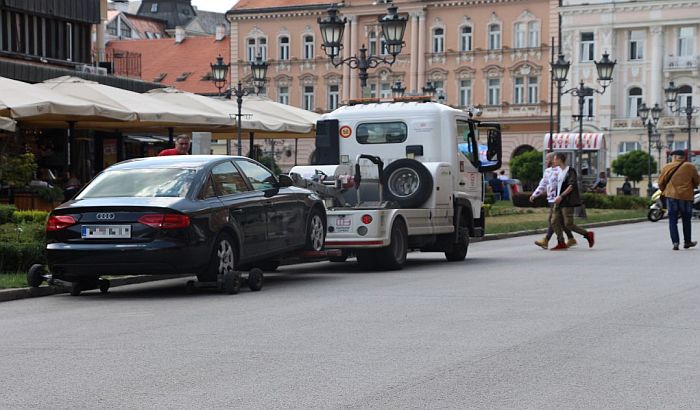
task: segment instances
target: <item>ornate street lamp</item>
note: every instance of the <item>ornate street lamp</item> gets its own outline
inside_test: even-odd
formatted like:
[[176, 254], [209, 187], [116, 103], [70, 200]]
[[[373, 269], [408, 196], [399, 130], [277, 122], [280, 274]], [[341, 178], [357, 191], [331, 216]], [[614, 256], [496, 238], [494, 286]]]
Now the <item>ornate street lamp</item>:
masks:
[[429, 97], [432, 101], [435, 95], [437, 90], [433, 83], [429, 81], [426, 84], [422, 89], [424, 95]]
[[367, 51], [364, 45], [359, 49], [359, 57], [353, 56], [341, 60], [337, 60], [343, 47], [343, 38], [344, 28], [347, 21], [345, 17], [341, 19], [338, 15], [337, 5], [332, 4], [325, 17], [317, 19], [323, 41], [322, 48], [335, 67], [345, 64], [352, 69], [358, 69], [362, 88], [366, 86], [368, 76], [367, 69], [376, 67], [381, 63], [393, 65], [404, 44], [403, 37], [405, 33], [407, 18], [398, 15], [396, 6], [390, 3], [387, 9], [387, 14], [378, 19], [385, 43], [386, 51], [391, 55], [391, 59], [374, 56], [367, 57]]
[[[237, 119], [237, 154], [242, 156], [242, 133], [241, 126], [243, 97], [255, 92], [257, 94], [264, 87], [266, 80], [266, 75], [268, 64], [262, 59], [261, 55], [258, 55], [255, 60], [250, 63], [253, 80], [253, 89], [243, 86], [240, 79], [237, 84], [237, 88], [232, 88], [227, 91], [226, 98], [230, 99], [235, 94], [238, 111], [236, 115]], [[227, 143], [226, 148], [227, 155], [230, 155], [230, 144]], [[253, 148], [251, 145], [251, 152], [253, 152]]]
[[649, 108], [644, 102], [638, 109], [638, 115], [647, 128], [648, 136], [648, 152], [649, 156], [648, 161], [648, 174], [647, 195], [652, 196], [652, 172], [651, 168], [652, 158], [652, 141], [655, 128], [658, 123], [662, 109], [658, 104], [655, 104], [653, 108]]
[[230, 65], [231, 64], [224, 64], [223, 58], [220, 54], [216, 59], [216, 63], [210, 63], [211, 69], [211, 74], [212, 80], [219, 91], [219, 95], [221, 96], [221, 90], [225, 85], [227, 81], [227, 75]]
[[[601, 90], [586, 87], [582, 79], [579, 86], [562, 92], [563, 85], [566, 81], [570, 66], [570, 62], [565, 60], [563, 55], [559, 54], [557, 61], [551, 64], [552, 75], [557, 83], [558, 93], [558, 100], [563, 95], [569, 93], [573, 96], [578, 97], [579, 111], [579, 115], [573, 115], [574, 119], [578, 119], [579, 123], [579, 135], [577, 143], [576, 171], [578, 178], [579, 191], [583, 193], [581, 181], [582, 180], [581, 169], [583, 141], [582, 142], [583, 126], [583, 110], [586, 97], [591, 97], [596, 93], [603, 94], [612, 81], [612, 75], [616, 61], [609, 60], [609, 55], [606, 51], [600, 61], [594, 61], [598, 75], [598, 82], [602, 88]], [[585, 210], [582, 205], [581, 210], [581, 216], [585, 216]], [[560, 113], [558, 109], [558, 124]]]
[[[687, 151], [686, 160], [691, 161], [691, 133], [692, 115], [700, 111], [700, 107], [692, 106], [690, 100], [687, 100], [685, 107], [680, 106], [680, 104], [677, 100], [679, 91], [679, 87], [675, 86], [673, 81], [671, 81], [668, 88], [664, 88], [665, 99], [670, 111], [673, 113], [685, 113], [687, 118], [688, 130]], [[678, 108], [673, 106], [678, 103]]]
[[406, 87], [402, 85], [402, 81], [396, 81], [392, 87], [391, 86], [392, 96], [394, 99], [403, 97]]

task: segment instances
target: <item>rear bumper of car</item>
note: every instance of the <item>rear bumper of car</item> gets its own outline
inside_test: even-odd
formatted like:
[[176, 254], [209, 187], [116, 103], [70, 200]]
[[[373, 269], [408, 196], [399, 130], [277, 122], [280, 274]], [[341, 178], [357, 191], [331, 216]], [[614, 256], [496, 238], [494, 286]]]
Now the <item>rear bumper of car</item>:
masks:
[[83, 244], [55, 243], [47, 245], [47, 256], [49, 271], [57, 277], [95, 277], [103, 275], [184, 274], [195, 274], [207, 268], [209, 261], [209, 249], [203, 245], [197, 246], [185, 245], [164, 241], [156, 241], [151, 243], [137, 244]]

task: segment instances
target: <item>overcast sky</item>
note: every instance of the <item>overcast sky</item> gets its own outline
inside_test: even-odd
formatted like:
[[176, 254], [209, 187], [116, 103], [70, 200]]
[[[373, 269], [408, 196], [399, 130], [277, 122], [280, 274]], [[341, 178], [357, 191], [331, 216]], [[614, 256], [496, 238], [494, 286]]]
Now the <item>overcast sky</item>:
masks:
[[221, 12], [225, 12], [229, 10], [238, 0], [192, 0], [191, 3], [192, 5], [197, 7], [199, 10]]

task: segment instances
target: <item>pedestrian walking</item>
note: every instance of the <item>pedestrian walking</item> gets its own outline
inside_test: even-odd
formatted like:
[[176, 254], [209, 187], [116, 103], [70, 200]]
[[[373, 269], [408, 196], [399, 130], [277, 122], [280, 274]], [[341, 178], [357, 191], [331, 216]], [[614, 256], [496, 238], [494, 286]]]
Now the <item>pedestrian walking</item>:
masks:
[[[581, 201], [578, 186], [578, 177], [576, 171], [571, 167], [566, 165], [566, 154], [557, 152], [554, 158], [554, 165], [561, 169], [558, 179], [557, 196], [555, 199], [554, 222], [553, 221], [555, 231], [564, 229], [564, 227], [583, 236], [588, 242], [589, 248], [594, 246], [594, 232], [585, 230], [574, 223], [574, 208], [581, 205]], [[567, 248], [566, 244], [561, 241], [551, 250], [559, 250]]]
[[158, 155], [159, 156], [184, 155], [188, 155], [190, 149], [191, 141], [189, 136], [185, 134], [181, 134], [176, 137], [175, 143], [175, 147], [173, 148], [161, 150]]
[[682, 221], [684, 242], [683, 248], [687, 249], [696, 246], [697, 242], [692, 240], [691, 224], [692, 212], [692, 204], [694, 196], [693, 190], [700, 184], [700, 176], [694, 165], [685, 161], [685, 150], [676, 150], [671, 153], [672, 161], [665, 166], [662, 170], [658, 180], [659, 188], [666, 198], [669, 218], [669, 227], [673, 250], [678, 250], [680, 241], [677, 223], [680, 215]]
[[[560, 168], [553, 165], [554, 153], [550, 152], [545, 156], [546, 166], [543, 176], [535, 190], [529, 198], [530, 202], [534, 202], [536, 198], [545, 193], [549, 207], [548, 220], [548, 228], [546, 234], [542, 239], [534, 241], [536, 245], [546, 250], [550, 239], [554, 235], [553, 222], [555, 199], [557, 195], [558, 181], [558, 176], [561, 170]], [[567, 247], [575, 246], [577, 242], [574, 238], [572, 232], [565, 227], [563, 230], [567, 237], [566, 243]], [[556, 238], [558, 240], [564, 238]]]

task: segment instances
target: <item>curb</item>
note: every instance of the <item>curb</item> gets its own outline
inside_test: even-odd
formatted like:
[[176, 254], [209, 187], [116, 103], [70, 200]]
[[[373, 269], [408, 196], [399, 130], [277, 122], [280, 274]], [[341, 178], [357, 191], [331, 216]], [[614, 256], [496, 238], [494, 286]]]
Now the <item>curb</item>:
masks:
[[[24, 288], [0, 289], [0, 302], [16, 300], [20, 299], [38, 297], [64, 293], [68, 293], [69, 289], [59, 286], [44, 285], [37, 288]], [[128, 285], [175, 278], [188, 277], [192, 275], [145, 275], [141, 276], [129, 276], [110, 279], [110, 288]]]
[[[63, 293], [68, 293], [68, 290], [62, 287], [45, 285], [38, 288], [28, 288], [0, 289], [0, 302], [10, 301], [19, 299], [46, 296]], [[161, 280], [178, 278], [192, 276], [190, 275], [145, 275], [141, 276], [130, 276], [110, 279], [111, 284], [110, 288], [115, 287]], [[473, 239], [472, 242], [478, 242], [502, 239], [525, 236], [542, 233], [546, 233], [547, 229], [536, 229], [534, 230], [522, 231], [499, 234], [490, 234], [480, 238]], [[580, 225], [583, 227], [589, 228], [611, 226], [632, 223], [646, 222], [646, 218], [631, 219], [585, 224]]]
[[[477, 242], [525, 236], [535, 234], [546, 233], [547, 229], [543, 228], [539, 229], [498, 234], [487, 234], [482, 238], [474, 239], [473, 242]], [[591, 228], [611, 226], [634, 223], [637, 223], [647, 221], [647, 218], [635, 218], [631, 219], [592, 223], [578, 225], [584, 228]]]

